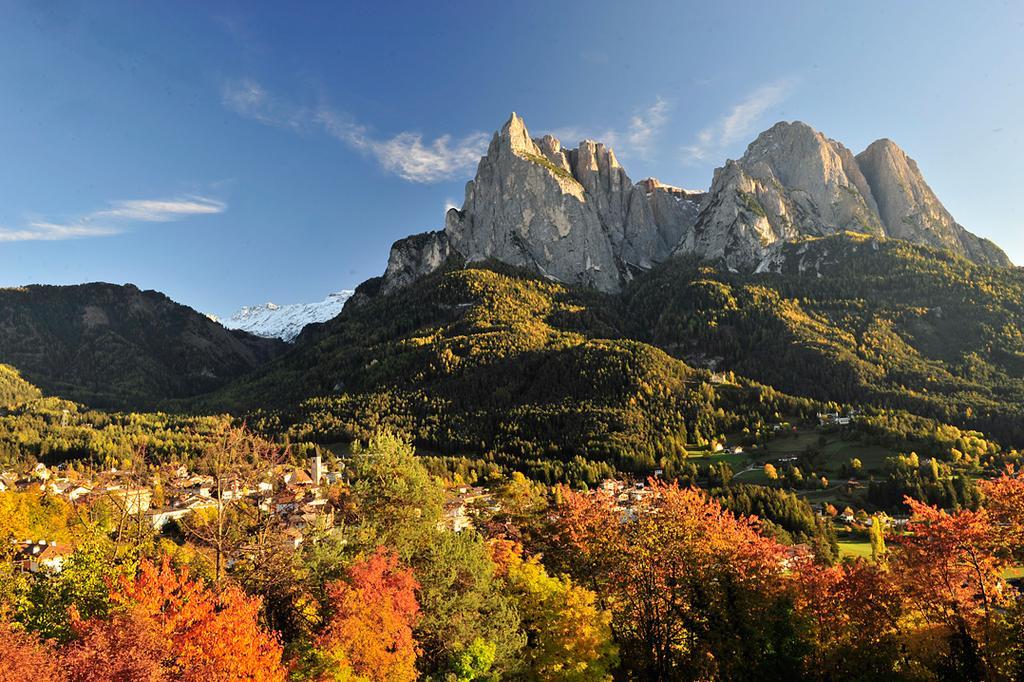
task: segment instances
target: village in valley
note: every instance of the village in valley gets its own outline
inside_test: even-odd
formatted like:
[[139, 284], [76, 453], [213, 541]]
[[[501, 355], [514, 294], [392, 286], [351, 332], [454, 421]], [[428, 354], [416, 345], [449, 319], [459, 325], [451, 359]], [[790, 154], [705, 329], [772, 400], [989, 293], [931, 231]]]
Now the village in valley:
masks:
[[[249, 482], [233, 475], [218, 476], [198, 473], [183, 465], [163, 465], [145, 482], [135, 472], [112, 469], [94, 474], [83, 474], [65, 464], [48, 467], [41, 462], [21, 473], [11, 470], [0, 472], [0, 491], [25, 492], [62, 500], [81, 510], [105, 507], [108, 525], [117, 536], [144, 533], [163, 534], [180, 539], [191, 527], [190, 520], [213, 514], [243, 500], [278, 529], [280, 540], [297, 550], [312, 529], [321, 532], [334, 526], [337, 501], [329, 492], [344, 490], [347, 480], [342, 466], [328, 471], [320, 454], [316, 454], [303, 466], [280, 464]], [[75, 543], [43, 538], [11, 538], [16, 566], [24, 572], [60, 572], [64, 558], [75, 552]], [[449, 487], [440, 528], [459, 533], [473, 527], [473, 518], [494, 502], [484, 488], [459, 485]]]
[[[23, 469], [0, 471], [0, 491], [26, 492], [66, 502], [83, 515], [100, 509], [106, 529], [117, 538], [161, 535], [181, 542], [207, 519], [224, 513], [238, 502], [261, 517], [257, 523], [274, 527], [276, 540], [294, 549], [337, 526], [336, 514], [342, 513], [351, 472], [345, 467], [351, 457], [374, 457], [372, 453], [326, 457], [318, 450], [301, 464], [277, 463], [242, 476], [237, 470], [225, 470], [218, 475], [175, 463], [158, 465], [142, 474], [135, 470], [111, 468], [97, 472], [69, 461], [50, 466], [40, 462]], [[823, 438], [818, 432], [835, 433], [837, 428], [850, 426], [860, 413], [818, 413], [818, 426], [796, 427], [785, 421], [768, 424], [760, 445], [726, 445], [726, 439], [709, 443], [704, 451], [693, 451], [694, 472], [706, 465], [709, 474], [723, 477], [723, 482], [793, 485], [805, 454], [798, 451], [810, 437]], [[869, 513], [862, 508], [865, 481], [859, 478], [860, 462], [854, 467], [846, 467], [843, 480], [799, 491], [819, 519], [838, 532], [840, 549], [851, 556], [871, 556], [870, 528], [881, 523], [887, 531], [897, 530], [908, 521], [908, 516]], [[502, 512], [502, 503], [491, 487], [464, 484], [457, 479], [447, 482], [443, 516], [438, 528], [457, 533], [473, 529], [480, 519], [494, 517]], [[10, 538], [16, 566], [24, 572], [60, 572], [64, 558], [76, 551], [73, 539]], [[655, 492], [650, 483], [665, 476], [661, 468], [642, 476], [608, 478], [588, 493], [611, 498], [624, 520], [648, 506]], [[789, 549], [789, 558], [808, 557], [813, 553], [806, 543], [794, 542]], [[246, 547], [238, 547], [234, 557], [245, 556]], [[227, 558], [227, 569], [235, 561]]]

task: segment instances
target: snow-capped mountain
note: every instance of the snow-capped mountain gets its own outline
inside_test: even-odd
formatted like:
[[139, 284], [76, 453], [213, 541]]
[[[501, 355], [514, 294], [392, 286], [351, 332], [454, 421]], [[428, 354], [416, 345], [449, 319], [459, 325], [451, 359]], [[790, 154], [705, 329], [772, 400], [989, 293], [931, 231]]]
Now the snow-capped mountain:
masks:
[[343, 290], [329, 295], [322, 301], [314, 303], [279, 305], [271, 302], [261, 305], [243, 307], [227, 319], [220, 322], [224, 327], [246, 331], [257, 336], [269, 338], [280, 338], [289, 342], [293, 341], [307, 324], [325, 322], [339, 315], [345, 303], [353, 294], [353, 290]]

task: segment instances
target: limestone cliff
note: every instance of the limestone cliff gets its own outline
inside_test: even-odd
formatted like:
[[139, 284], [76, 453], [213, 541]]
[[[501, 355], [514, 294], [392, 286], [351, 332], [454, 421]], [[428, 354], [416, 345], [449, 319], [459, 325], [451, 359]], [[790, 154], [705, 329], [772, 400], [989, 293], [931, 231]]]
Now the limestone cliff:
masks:
[[421, 274], [435, 270], [450, 255], [474, 262], [493, 258], [512, 265], [530, 268], [559, 281], [590, 286], [605, 291], [617, 291], [630, 277], [633, 269], [647, 269], [668, 257], [695, 220], [697, 201], [687, 193], [655, 183], [633, 183], [610, 149], [594, 141], [582, 141], [576, 149], [566, 149], [551, 135], [532, 140], [522, 119], [514, 114], [494, 137], [471, 182], [467, 183], [462, 210], [449, 209], [443, 231], [401, 241], [393, 247], [385, 277], [384, 291], [402, 286]]
[[997, 246], [968, 232], [952, 218], [925, 182], [915, 162], [890, 140], [880, 140], [856, 157], [849, 149], [801, 122], [780, 122], [757, 137], [739, 160], [729, 160], [716, 171], [709, 192], [690, 192], [649, 179], [633, 183], [608, 146], [587, 139], [571, 150], [551, 135], [532, 139], [522, 118], [514, 114], [495, 136], [467, 186], [462, 209], [449, 209], [443, 230], [410, 237], [393, 245], [382, 287], [384, 293], [406, 285], [452, 259], [470, 263], [491, 259], [534, 270], [555, 280], [616, 292], [638, 271], [647, 270], [674, 254], [694, 254], [736, 269], [756, 269], [782, 254], [781, 246], [802, 239], [850, 232], [901, 239], [943, 248], [983, 264], [1010, 265], [1009, 260]]

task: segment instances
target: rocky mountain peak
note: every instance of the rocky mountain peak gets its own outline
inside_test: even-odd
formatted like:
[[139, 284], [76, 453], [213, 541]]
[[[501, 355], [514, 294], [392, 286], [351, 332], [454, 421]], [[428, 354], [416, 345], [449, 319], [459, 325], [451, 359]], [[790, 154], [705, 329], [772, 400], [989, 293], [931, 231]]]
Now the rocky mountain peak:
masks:
[[313, 303], [286, 304], [282, 305], [271, 302], [262, 305], [244, 306], [227, 319], [219, 321], [226, 328], [244, 331], [255, 336], [266, 338], [276, 338], [289, 342], [293, 341], [305, 327], [311, 324], [325, 322], [340, 314], [346, 302], [355, 293], [349, 289], [331, 293], [321, 301]]
[[507, 148], [515, 152], [538, 153], [539, 151], [529, 135], [523, 119], [514, 112], [512, 112], [509, 119], [495, 137], [492, 147], [496, 145], [500, 148]]
[[469, 262], [493, 259], [532, 270], [556, 280], [615, 292], [639, 270], [648, 269], [675, 253], [694, 253], [732, 268], [755, 269], [784, 243], [845, 232], [894, 237], [946, 248], [979, 262], [1001, 265], [1010, 263], [998, 247], [971, 234], [953, 220], [924, 181], [916, 164], [890, 140], [879, 140], [859, 155], [801, 121], [779, 122], [758, 136], [739, 160], [729, 160], [716, 171], [709, 192], [690, 192], [649, 178], [634, 184], [609, 146], [587, 139], [568, 149], [553, 135], [532, 138], [524, 120], [514, 112], [493, 138], [465, 192], [462, 208], [447, 211], [444, 230], [417, 235], [394, 244], [382, 286], [384, 292], [406, 285], [452, 258]]
[[[869, 206], [874, 207], [870, 191], [850, 151], [840, 143], [830, 139], [801, 121], [779, 122], [763, 133], [750, 145], [739, 163], [754, 175], [764, 175], [762, 163], [783, 186], [816, 190], [844, 187], [856, 189]], [[819, 201], [825, 201], [831, 198], [822, 194], [814, 198]]]
[[589, 139], [568, 150], [552, 135], [532, 139], [523, 119], [514, 113], [491, 141], [487, 154], [480, 161], [474, 179], [467, 184], [462, 209], [447, 211], [444, 230], [423, 234], [394, 244], [383, 284], [384, 292], [402, 286], [453, 257], [472, 262], [493, 258], [517, 266], [530, 268], [555, 280], [586, 285], [606, 291], [617, 291], [636, 269], [646, 269], [668, 257], [684, 232], [691, 228], [696, 218], [696, 200], [692, 197], [672, 195], [667, 191], [646, 189], [632, 182], [610, 147]]
[[775, 244], [810, 236], [824, 236], [849, 230], [880, 235], [884, 231], [870, 187], [860, 170], [852, 153], [841, 144], [828, 138], [805, 123], [797, 121], [778, 123], [757, 137], [738, 161], [730, 161], [716, 171], [709, 197], [702, 208], [692, 243], [680, 244], [680, 250], [694, 251], [707, 258], [724, 259], [729, 266], [739, 268], [755, 266]]
[[891, 140], [883, 138], [871, 143], [856, 159], [872, 189], [877, 202], [879, 215], [886, 228], [888, 236], [947, 249], [981, 263], [1002, 266], [1011, 265], [1008, 257], [996, 245], [969, 232], [954, 220], [926, 182], [916, 162]]

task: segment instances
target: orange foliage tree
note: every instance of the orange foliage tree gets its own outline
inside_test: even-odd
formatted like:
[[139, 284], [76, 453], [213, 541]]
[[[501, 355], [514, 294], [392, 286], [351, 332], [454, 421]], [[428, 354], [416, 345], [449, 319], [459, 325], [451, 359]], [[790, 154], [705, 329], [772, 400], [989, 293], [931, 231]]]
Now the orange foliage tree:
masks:
[[396, 555], [380, 546], [371, 556], [355, 562], [349, 569], [346, 578], [329, 583], [326, 589], [330, 614], [323, 632], [317, 639], [317, 673], [321, 679], [349, 679], [353, 676], [370, 681], [411, 682], [417, 678], [416, 666], [417, 648], [412, 631], [420, 614], [415, 592], [419, 587], [410, 569], [401, 566]]
[[881, 567], [859, 560], [836, 566], [824, 566], [809, 562], [803, 564], [792, 574], [795, 588], [795, 607], [805, 628], [810, 644], [805, 662], [807, 676], [811, 679], [829, 680], [848, 679], [889, 679], [897, 677], [897, 671], [906, 669], [901, 637], [903, 606], [902, 596], [891, 575]]
[[979, 486], [985, 497], [985, 506], [991, 518], [1001, 554], [1005, 557], [1017, 563], [1024, 563], [1024, 477], [1010, 470], [997, 479], [979, 482]]
[[82, 620], [73, 617], [76, 639], [63, 649], [61, 654], [73, 682], [98, 682], [108, 680], [165, 680], [204, 681], [224, 679], [244, 679], [259, 682], [275, 682], [286, 680], [286, 671], [281, 662], [282, 648], [275, 637], [258, 624], [259, 599], [247, 596], [235, 586], [227, 586], [216, 591], [189, 577], [187, 570], [175, 571], [166, 557], [159, 566], [143, 559], [135, 578], [121, 578], [111, 593], [111, 613], [107, 618]]
[[1008, 603], [1009, 593], [1000, 575], [1007, 564], [998, 554], [999, 538], [988, 511], [984, 509], [977, 511], [964, 510], [951, 514], [908, 497], [904, 499], [912, 514], [907, 533], [897, 538], [898, 550], [893, 569], [909, 601], [909, 606], [928, 623], [948, 635], [949, 650], [944, 660], [945, 673], [969, 677], [989, 677], [998, 667], [997, 656], [1003, 623], [1001, 614]]
[[33, 635], [18, 629], [9, 622], [0, 621], [0, 682], [22, 682], [26, 680], [45, 680], [57, 682], [65, 679], [63, 672], [58, 668], [53, 653], [48, 646], [42, 643]]
[[759, 534], [756, 519], [736, 517], [701, 491], [652, 480], [649, 494], [626, 510], [617, 509], [615, 497], [600, 492], [588, 495], [561, 488], [557, 522], [558, 543], [566, 553], [563, 567], [600, 596], [601, 606], [613, 612], [613, 630], [622, 648], [622, 656], [643, 679], [694, 679], [748, 677], [758, 674], [788, 675], [799, 662], [788, 652], [794, 642], [784, 585], [783, 547]]

